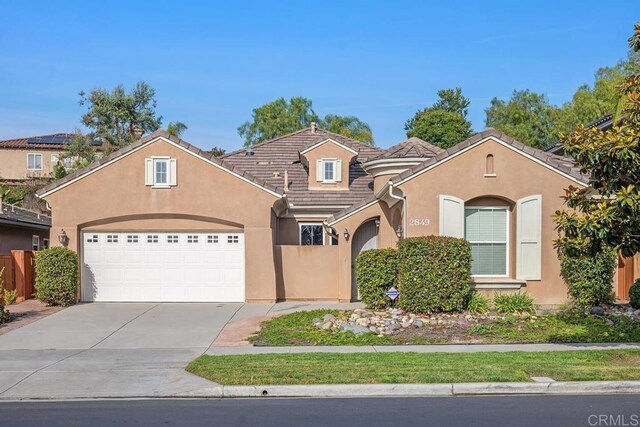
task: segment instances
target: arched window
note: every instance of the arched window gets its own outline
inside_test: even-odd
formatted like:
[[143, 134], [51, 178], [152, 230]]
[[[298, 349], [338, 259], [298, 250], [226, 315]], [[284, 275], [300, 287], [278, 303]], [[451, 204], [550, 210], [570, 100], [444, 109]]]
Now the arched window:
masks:
[[492, 154], [488, 154], [486, 157], [485, 172], [485, 176], [495, 176], [494, 161], [494, 157]]

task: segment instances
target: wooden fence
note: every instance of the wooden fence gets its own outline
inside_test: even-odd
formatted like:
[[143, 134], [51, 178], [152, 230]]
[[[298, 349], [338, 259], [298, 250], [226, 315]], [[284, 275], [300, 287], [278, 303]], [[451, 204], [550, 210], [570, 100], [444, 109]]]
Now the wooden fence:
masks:
[[3, 285], [6, 290], [17, 290], [17, 297], [16, 302], [21, 302], [27, 299], [32, 298], [35, 291], [34, 253], [30, 251], [19, 251], [15, 250], [8, 254], [0, 254], [0, 269], [4, 268], [2, 275]]

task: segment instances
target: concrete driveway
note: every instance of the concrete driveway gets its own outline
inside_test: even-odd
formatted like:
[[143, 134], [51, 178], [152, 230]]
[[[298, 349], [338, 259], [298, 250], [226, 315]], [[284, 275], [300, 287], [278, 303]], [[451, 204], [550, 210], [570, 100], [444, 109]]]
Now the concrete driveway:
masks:
[[206, 351], [221, 330], [229, 320], [259, 315], [272, 305], [212, 304], [106, 304], [93, 303], [74, 306], [16, 330], [0, 336], [0, 398], [44, 398], [140, 396], [196, 394], [208, 395], [215, 385], [185, 372], [184, 367], [193, 359]]
[[349, 308], [349, 304], [291, 302], [275, 304], [139, 303], [96, 303], [76, 305], [0, 336], [0, 399], [39, 398], [190, 396], [214, 396], [219, 387], [215, 384], [188, 373], [184, 369], [191, 360], [206, 352], [227, 323], [269, 314], [283, 314], [294, 311], [318, 308]]

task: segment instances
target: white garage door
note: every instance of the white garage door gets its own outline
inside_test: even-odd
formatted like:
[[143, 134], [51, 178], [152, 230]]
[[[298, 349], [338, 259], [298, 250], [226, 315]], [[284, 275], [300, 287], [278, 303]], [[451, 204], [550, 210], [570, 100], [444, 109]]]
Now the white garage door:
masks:
[[240, 233], [202, 233], [112, 232], [83, 232], [82, 301], [160, 302], [244, 302], [244, 236]]

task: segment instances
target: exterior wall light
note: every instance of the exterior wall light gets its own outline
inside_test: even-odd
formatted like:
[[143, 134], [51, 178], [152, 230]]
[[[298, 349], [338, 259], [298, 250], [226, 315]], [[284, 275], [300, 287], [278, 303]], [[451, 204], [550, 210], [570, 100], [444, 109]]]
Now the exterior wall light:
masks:
[[380, 221], [379, 219], [375, 219], [375, 225], [377, 229], [380, 227]]
[[399, 239], [403, 237], [403, 229], [401, 225], [396, 229], [396, 234]]
[[63, 228], [58, 236], [58, 240], [61, 245], [66, 246], [69, 240], [69, 238]]
[[348, 229], [345, 228], [343, 234], [343, 235], [346, 241], [347, 240], [348, 240], [350, 235]]

